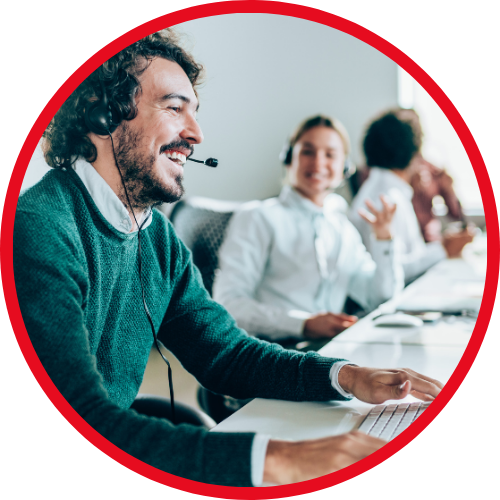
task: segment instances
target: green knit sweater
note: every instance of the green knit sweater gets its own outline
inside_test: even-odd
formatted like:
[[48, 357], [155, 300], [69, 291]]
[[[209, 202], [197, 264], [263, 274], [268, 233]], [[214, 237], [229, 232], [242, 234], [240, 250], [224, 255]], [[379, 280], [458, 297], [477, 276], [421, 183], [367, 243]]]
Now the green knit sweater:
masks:
[[[209, 432], [190, 425], [173, 425], [166, 420], [142, 416], [129, 408], [139, 390], [153, 339], [142, 304], [138, 275], [137, 234], [123, 234], [113, 228], [101, 214], [77, 174], [72, 169], [52, 171], [19, 198], [14, 235], [14, 269], [18, 298], [25, 325], [38, 356], [55, 385], [70, 404], [92, 427], [114, 444], [140, 460], [175, 475], [207, 483], [238, 486], [251, 486], [250, 457], [254, 434]], [[143, 233], [143, 271], [147, 302], [160, 338], [202, 385], [215, 392], [239, 398], [257, 397], [296, 400], [321, 400], [344, 399], [330, 386], [329, 371], [335, 360], [312, 353], [303, 354], [255, 339], [239, 329], [225, 309], [210, 298], [192, 261], [190, 253], [176, 235], [170, 223], [160, 212], [154, 210], [152, 223]]]

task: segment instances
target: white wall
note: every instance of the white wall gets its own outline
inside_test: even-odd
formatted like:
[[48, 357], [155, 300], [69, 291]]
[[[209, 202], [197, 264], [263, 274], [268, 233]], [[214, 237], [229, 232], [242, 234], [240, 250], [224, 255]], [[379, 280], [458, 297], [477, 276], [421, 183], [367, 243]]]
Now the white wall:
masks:
[[[353, 145], [353, 160], [360, 161], [359, 145], [365, 123], [379, 110], [397, 104], [397, 66], [391, 60], [357, 39], [328, 27], [300, 19], [261, 14], [236, 14], [196, 20], [177, 26], [186, 36], [186, 45], [205, 66], [207, 71], [205, 83], [199, 91], [201, 101], [199, 120], [205, 135], [205, 142], [196, 148], [196, 158], [217, 157], [220, 165], [216, 170], [189, 162], [185, 168], [186, 194], [233, 200], [261, 199], [278, 194], [281, 185], [282, 169], [278, 157], [284, 142], [298, 122], [313, 114], [322, 113], [336, 116], [344, 123], [350, 133]], [[43, 175], [43, 161], [38, 150], [34, 156], [27, 175], [25, 187]]]

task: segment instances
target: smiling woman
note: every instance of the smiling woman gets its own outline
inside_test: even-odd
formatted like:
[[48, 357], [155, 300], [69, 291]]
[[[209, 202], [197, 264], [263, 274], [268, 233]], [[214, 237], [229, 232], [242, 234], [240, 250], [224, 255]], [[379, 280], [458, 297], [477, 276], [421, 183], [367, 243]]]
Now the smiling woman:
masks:
[[282, 162], [287, 168], [287, 180], [298, 192], [321, 207], [329, 189], [337, 188], [343, 179], [344, 171], [350, 148], [349, 136], [343, 125], [337, 120], [321, 116], [317, 116], [304, 121], [293, 134]]
[[396, 206], [385, 203], [380, 211], [374, 210], [366, 217], [373, 230], [375, 251], [371, 258], [362, 243], [360, 235], [338, 207], [346, 204], [330, 191], [343, 180], [349, 144], [347, 132], [337, 120], [322, 116], [317, 116], [306, 120], [298, 127], [283, 158], [290, 185], [284, 188], [279, 197], [245, 207], [232, 218], [219, 256], [220, 269], [214, 284], [214, 298], [227, 308], [241, 327], [253, 334], [280, 341], [289, 337], [331, 338], [352, 325], [357, 318], [343, 313], [345, 303], [348, 295], [365, 309], [372, 309], [392, 297], [403, 287], [402, 270], [395, 257], [390, 228]]

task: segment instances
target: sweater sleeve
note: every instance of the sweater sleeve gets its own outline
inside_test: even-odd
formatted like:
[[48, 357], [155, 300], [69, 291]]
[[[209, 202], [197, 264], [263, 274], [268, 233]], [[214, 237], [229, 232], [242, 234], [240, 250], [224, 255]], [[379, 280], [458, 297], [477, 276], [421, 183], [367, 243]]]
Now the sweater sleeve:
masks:
[[284, 349], [278, 345], [256, 339], [237, 327], [236, 322], [224, 308], [212, 299], [202, 285], [200, 273], [193, 264], [189, 250], [176, 238], [172, 238], [173, 244], [172, 252], [177, 265], [176, 271], [177, 277], [174, 293], [160, 331], [160, 336], [165, 345], [173, 352], [187, 370], [194, 375], [203, 386], [215, 392], [239, 398], [265, 398], [306, 401], [346, 400], [331, 385], [329, 374], [335, 358], [326, 358], [312, 352], [304, 353]]
[[90, 351], [88, 333], [85, 327], [83, 309], [87, 293], [88, 281], [83, 252], [77, 242], [72, 241], [67, 227], [37, 215], [18, 211], [14, 230], [14, 269], [17, 294], [24, 322], [34, 348], [48, 375], [62, 395], [83, 419], [109, 441], [126, 452], [152, 466], [178, 476], [206, 483], [239, 486], [251, 486], [251, 452], [254, 433], [211, 433], [201, 428], [183, 424], [175, 426], [163, 419], [141, 416], [132, 410], [122, 408], [111, 400], [106, 390], [94, 356]]
[[[216, 433], [185, 424], [175, 426], [166, 420], [140, 415], [133, 410], [121, 407], [110, 398], [98, 369], [95, 355], [90, 350], [89, 337], [84, 318], [84, 309], [88, 294], [89, 283], [83, 249], [63, 222], [18, 210], [14, 232], [14, 269], [18, 299], [25, 325], [34, 348], [49, 377], [62, 395], [80, 416], [101, 435], [123, 451], [156, 468], [181, 477], [206, 483], [236, 486], [251, 486], [251, 454], [255, 433]], [[243, 383], [241, 393], [247, 394], [260, 382], [268, 383], [261, 357], [265, 346], [246, 343], [247, 336], [236, 328], [224, 310], [210, 301], [205, 290], [200, 285], [200, 276], [193, 268], [186, 249], [175, 267], [184, 269], [167, 316], [172, 315], [171, 321], [166, 318], [165, 324], [187, 334], [171, 344], [174, 352], [179, 352], [181, 361], [209, 385], [225, 392], [235, 386], [226, 380], [232, 376], [239, 381], [255, 368], [260, 372], [257, 381]], [[290, 362], [289, 372], [297, 371], [286, 385], [297, 384], [303, 394], [307, 387], [312, 388], [316, 379], [322, 381], [311, 393], [311, 399], [321, 391], [323, 398], [335, 399], [335, 393], [329, 384], [327, 371], [333, 360], [308, 356]], [[276, 379], [277, 367], [272, 368], [274, 358], [294, 358], [294, 355], [283, 355], [270, 348], [266, 361]], [[293, 396], [293, 390], [277, 390], [276, 385], [269, 393]], [[246, 368], [240, 372], [239, 361], [250, 361]], [[197, 362], [202, 365], [201, 370], [196, 367]], [[211, 314], [202, 314], [207, 309]]]

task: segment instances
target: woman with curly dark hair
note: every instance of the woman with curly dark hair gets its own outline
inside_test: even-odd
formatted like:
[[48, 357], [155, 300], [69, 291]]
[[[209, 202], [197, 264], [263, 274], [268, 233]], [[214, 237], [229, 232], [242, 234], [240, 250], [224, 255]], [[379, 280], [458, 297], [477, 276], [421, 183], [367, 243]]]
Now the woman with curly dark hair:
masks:
[[369, 176], [354, 199], [351, 207], [350, 218], [362, 236], [365, 246], [370, 250], [372, 246], [369, 224], [365, 221], [370, 215], [364, 207], [368, 200], [378, 200], [384, 196], [397, 205], [397, 209], [393, 222], [393, 235], [405, 272], [405, 279], [407, 283], [415, 279], [436, 263], [445, 258], [459, 256], [464, 246], [472, 240], [473, 236], [469, 231], [444, 235], [442, 240], [425, 244], [412, 202], [413, 192], [410, 182], [421, 162], [414, 161], [419, 157], [422, 144], [422, 131], [417, 113], [409, 109], [395, 109], [382, 114], [368, 126], [363, 143], [363, 147], [369, 172]]

